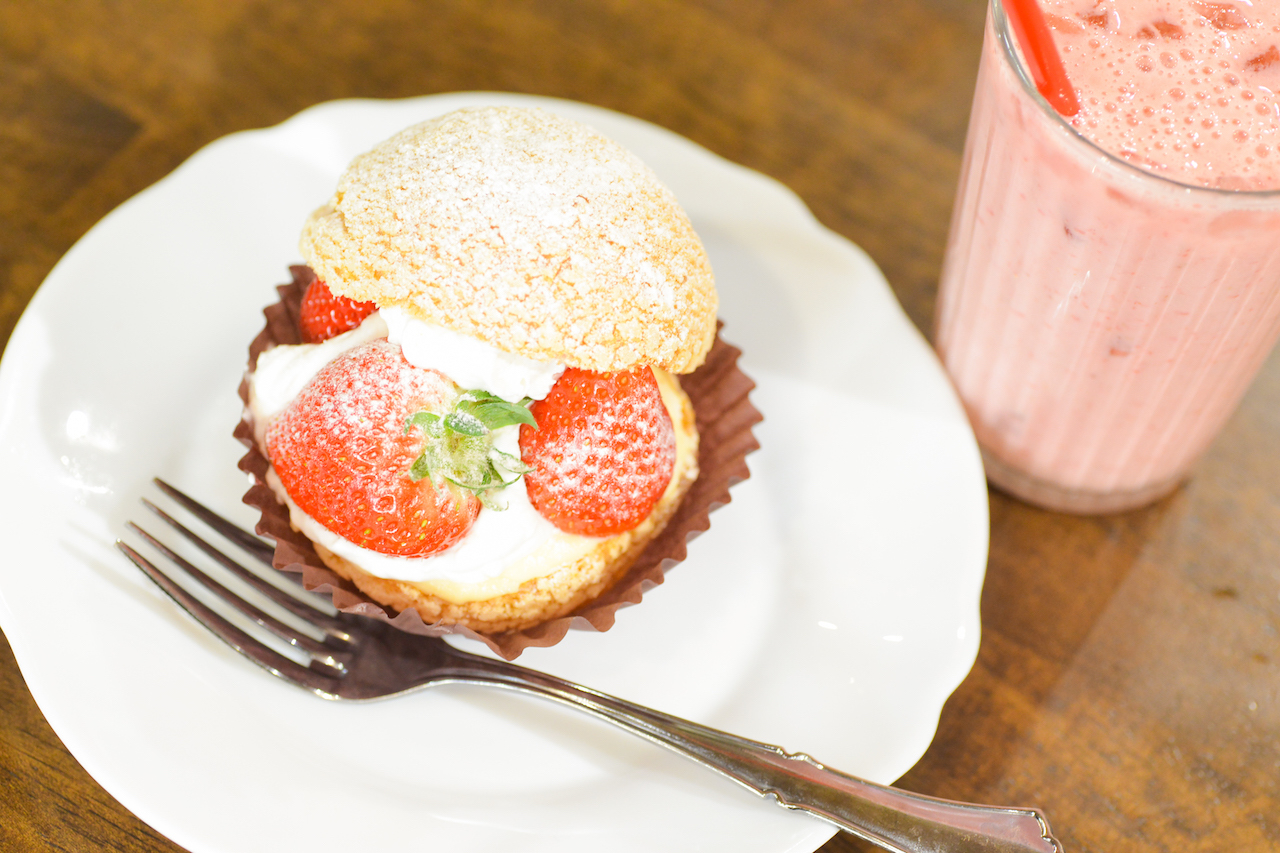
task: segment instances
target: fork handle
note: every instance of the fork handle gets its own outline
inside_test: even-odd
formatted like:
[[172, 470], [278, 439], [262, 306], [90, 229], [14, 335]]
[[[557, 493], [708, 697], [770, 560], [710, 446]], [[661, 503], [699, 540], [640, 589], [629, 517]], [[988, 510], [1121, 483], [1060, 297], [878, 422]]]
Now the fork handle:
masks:
[[764, 796], [773, 796], [781, 806], [811, 813], [871, 843], [895, 853], [1063, 853], [1038, 809], [989, 807], [934, 798], [873, 783], [828, 768], [803, 753], [788, 753], [779, 747], [743, 738], [660, 712], [551, 676], [508, 663], [458, 652], [460, 659], [466, 658], [455, 675], [457, 680], [495, 684], [566, 703], [670, 748], [738, 782]]

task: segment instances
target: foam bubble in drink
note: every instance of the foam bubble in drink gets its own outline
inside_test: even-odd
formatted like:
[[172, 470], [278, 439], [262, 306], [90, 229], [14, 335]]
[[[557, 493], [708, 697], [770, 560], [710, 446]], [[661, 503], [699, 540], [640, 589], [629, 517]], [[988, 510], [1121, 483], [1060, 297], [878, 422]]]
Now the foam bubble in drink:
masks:
[[1195, 2], [1048, 0], [1043, 5], [1070, 80], [1086, 95], [1072, 125], [1106, 150], [1165, 177], [1194, 184], [1231, 189], [1263, 190], [1280, 188], [1280, 99], [1280, 3]]
[[1044, 0], [1042, 4], [1082, 110], [1067, 123], [1039, 98], [1020, 64], [999, 0], [993, 0], [939, 298], [937, 346], [970, 415], [993, 483], [1034, 502], [1069, 511], [1104, 512], [1141, 505], [1175, 488], [1222, 426], [1280, 333], [1280, 4], [1130, 0]]

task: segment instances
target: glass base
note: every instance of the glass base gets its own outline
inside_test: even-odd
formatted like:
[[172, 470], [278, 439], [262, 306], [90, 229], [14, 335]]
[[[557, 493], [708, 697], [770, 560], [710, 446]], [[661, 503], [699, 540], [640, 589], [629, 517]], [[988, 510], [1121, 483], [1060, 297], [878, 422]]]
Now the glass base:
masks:
[[1096, 515], [1116, 513], [1139, 508], [1155, 502], [1175, 490], [1185, 479], [1185, 474], [1136, 490], [1117, 492], [1098, 492], [1070, 489], [1030, 476], [1000, 460], [985, 448], [980, 448], [987, 478], [991, 485], [1003, 492], [1033, 505], [1060, 512], [1082, 515]]

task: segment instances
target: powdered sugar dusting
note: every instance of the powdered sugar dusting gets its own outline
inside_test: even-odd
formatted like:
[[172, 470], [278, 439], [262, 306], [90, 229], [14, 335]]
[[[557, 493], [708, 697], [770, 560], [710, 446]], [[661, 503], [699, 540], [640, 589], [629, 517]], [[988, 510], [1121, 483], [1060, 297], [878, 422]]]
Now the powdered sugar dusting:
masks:
[[333, 199], [309, 219], [300, 244], [305, 258], [336, 293], [404, 308], [424, 320], [466, 334], [525, 357], [611, 372], [646, 362], [684, 373], [700, 364], [715, 334], [716, 297], [709, 263], [694, 231], [675, 199], [646, 166], [620, 146], [587, 127], [540, 110], [489, 108], [457, 111], [410, 128], [355, 159], [341, 179]]

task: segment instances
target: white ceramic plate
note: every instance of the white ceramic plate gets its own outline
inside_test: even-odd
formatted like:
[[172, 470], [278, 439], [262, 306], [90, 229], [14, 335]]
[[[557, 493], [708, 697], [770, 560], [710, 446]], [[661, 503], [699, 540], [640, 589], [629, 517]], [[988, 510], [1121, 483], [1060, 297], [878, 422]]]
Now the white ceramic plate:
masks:
[[[466, 104], [538, 105], [587, 122], [640, 154], [679, 196], [704, 239], [718, 275], [726, 337], [744, 348], [743, 366], [760, 382], [753, 399], [766, 416], [752, 471], [679, 567], [606, 635], [576, 631], [555, 648], [529, 650], [522, 662], [682, 716], [792, 749], [872, 780], [891, 782], [918, 760], [933, 736], [941, 706], [975, 660], [988, 528], [986, 493], [977, 448], [943, 372], [862, 251], [821, 227], [787, 189], [650, 124], [581, 104], [507, 95], [453, 94], [394, 102], [348, 101], [320, 105], [275, 128], [232, 135], [206, 147], [170, 176], [109, 214], [66, 255], [37, 293], [7, 347], [0, 373], [0, 519], [7, 554], [0, 568], [0, 621], [39, 706], [66, 746], [104, 787], [141, 818], [194, 853], [377, 848], [551, 851], [814, 851], [833, 833], [829, 825], [773, 806], [708, 771], [593, 720], [538, 700], [475, 688], [448, 687], [370, 706], [327, 703], [272, 678], [227, 649], [180, 613], [111, 546], [158, 474], [249, 524], [232, 432], [239, 410], [236, 388], [248, 344], [291, 261], [303, 217], [326, 199], [349, 158], [406, 125]], [[338, 743], [317, 733], [336, 725], [351, 735]]]

